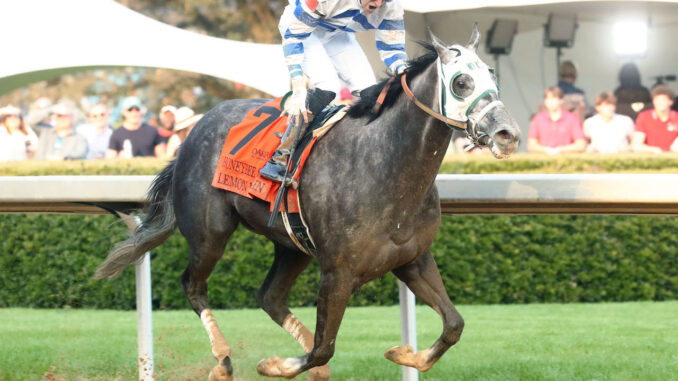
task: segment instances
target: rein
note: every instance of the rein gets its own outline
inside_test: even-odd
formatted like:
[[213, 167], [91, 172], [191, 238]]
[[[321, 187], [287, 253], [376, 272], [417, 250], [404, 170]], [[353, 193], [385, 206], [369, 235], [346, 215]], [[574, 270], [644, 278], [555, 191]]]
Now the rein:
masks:
[[404, 91], [410, 100], [422, 110], [431, 116], [449, 125], [462, 129], [466, 130], [468, 126], [467, 122], [458, 121], [453, 119], [448, 118], [434, 111], [427, 106], [422, 103], [416, 98], [414, 94], [408, 86], [406, 80], [406, 74], [401, 75], [401, 83]]
[[430, 108], [419, 101], [407, 84], [406, 79], [406, 74], [401, 75], [401, 82], [403, 90], [410, 100], [424, 112], [450, 126], [465, 130], [472, 143], [467, 149], [467, 151], [476, 147], [487, 146], [490, 138], [487, 134], [482, 133], [479, 135], [476, 131], [476, 127], [478, 124], [490, 110], [503, 104], [503, 102], [496, 100], [489, 103], [474, 117], [476, 118], [469, 117], [467, 122], [463, 122], [448, 118], [434, 111]]

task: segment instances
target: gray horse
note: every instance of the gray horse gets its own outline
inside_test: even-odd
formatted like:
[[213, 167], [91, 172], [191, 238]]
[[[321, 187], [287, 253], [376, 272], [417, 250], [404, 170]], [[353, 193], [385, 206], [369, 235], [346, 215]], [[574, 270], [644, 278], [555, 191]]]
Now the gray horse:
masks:
[[158, 175], [149, 192], [149, 210], [144, 222], [131, 238], [117, 245], [97, 271], [96, 278], [113, 277], [167, 239], [177, 226], [188, 242], [190, 252], [187, 267], [181, 278], [181, 283], [193, 309], [200, 316], [209, 336], [217, 364], [210, 374], [210, 379], [231, 380], [233, 373], [230, 357], [230, 349], [209, 308], [206, 281], [223, 253], [229, 238], [239, 224], [271, 240], [275, 247], [275, 259], [257, 296], [258, 303], [270, 316], [299, 342], [306, 354], [299, 357], [283, 359], [277, 357], [261, 360], [256, 369], [265, 376], [292, 378], [310, 368], [309, 379], [329, 379], [328, 361], [333, 357], [338, 329], [352, 293], [365, 283], [392, 271], [422, 301], [439, 313], [443, 322], [442, 334], [429, 349], [414, 353], [411, 347], [400, 346], [389, 349], [384, 355], [391, 361], [426, 372], [460, 338], [464, 322], [447, 295], [434, 259], [429, 250], [438, 230], [441, 218], [439, 199], [434, 182], [453, 131], [447, 124], [464, 126], [472, 141], [488, 147], [497, 158], [508, 157], [518, 146], [520, 133], [515, 122], [499, 100], [494, 75], [476, 54], [480, 36], [475, 26], [469, 44], [446, 46], [433, 35], [428, 53], [411, 61], [404, 77], [399, 76], [385, 89], [386, 98], [377, 114], [373, 112], [375, 101], [386, 85], [385, 81], [363, 91], [359, 102], [351, 107], [347, 115], [317, 143], [309, 158], [299, 185], [302, 212], [316, 246], [321, 274], [317, 302], [317, 318], [315, 335], [289, 311], [287, 300], [289, 292], [297, 277], [313, 259], [298, 249], [285, 231], [279, 216], [274, 227], [267, 227], [270, 206], [261, 200], [251, 199], [210, 186], [225, 139], [231, 127], [241, 121], [246, 113], [262, 104], [266, 100], [235, 100], [224, 102], [206, 114], [183, 144], [179, 156]]

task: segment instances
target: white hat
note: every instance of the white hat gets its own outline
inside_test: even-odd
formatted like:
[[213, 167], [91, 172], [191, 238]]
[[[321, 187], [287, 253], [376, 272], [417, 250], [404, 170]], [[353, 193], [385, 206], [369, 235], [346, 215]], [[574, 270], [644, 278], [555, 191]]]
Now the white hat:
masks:
[[12, 105], [8, 105], [8, 106], [1, 108], [0, 109], [0, 116], [5, 115], [20, 115], [22, 111], [18, 108]]
[[159, 115], [161, 115], [168, 111], [172, 113], [172, 114], [176, 116], [176, 114], [177, 110], [175, 106], [170, 105], [166, 105], [162, 107], [159, 113]]
[[203, 114], [195, 114], [193, 110], [187, 107], [180, 107], [175, 114], [175, 123], [174, 130], [175, 132], [186, 128], [191, 126], [196, 123], [202, 118]]
[[59, 103], [55, 105], [52, 108], [51, 112], [54, 114], [67, 115], [72, 116], [73, 112], [71, 108], [68, 104], [64, 103]]

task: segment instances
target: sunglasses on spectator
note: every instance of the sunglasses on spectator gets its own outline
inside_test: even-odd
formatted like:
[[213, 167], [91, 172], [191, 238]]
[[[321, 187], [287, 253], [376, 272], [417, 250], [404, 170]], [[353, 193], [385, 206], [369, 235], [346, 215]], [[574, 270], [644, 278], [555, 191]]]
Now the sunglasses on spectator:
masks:
[[90, 114], [90, 118], [94, 118], [92, 119], [99, 118], [103, 118], [105, 115], [105, 113], [100, 113], [98, 114]]
[[131, 106], [133, 107], [128, 108], [128, 111], [140, 111], [140, 108], [136, 106]]
[[20, 115], [18, 114], [6, 114], [6, 118], [14, 117], [19, 118], [20, 118]]
[[70, 114], [56, 114], [57, 117], [60, 118], [70, 117]]

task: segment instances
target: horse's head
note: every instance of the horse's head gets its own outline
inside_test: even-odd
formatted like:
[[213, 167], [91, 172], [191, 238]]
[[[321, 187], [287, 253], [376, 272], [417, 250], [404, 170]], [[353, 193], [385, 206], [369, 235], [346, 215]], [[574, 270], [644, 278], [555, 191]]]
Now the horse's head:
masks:
[[467, 123], [466, 131], [469, 137], [476, 145], [489, 147], [494, 156], [498, 158], [507, 158], [517, 149], [520, 138], [520, 131], [516, 122], [499, 99], [498, 87], [493, 71], [478, 56], [476, 52], [480, 39], [480, 34], [475, 23], [470, 40], [466, 46], [457, 45], [447, 46], [430, 32], [433, 45], [437, 52], [439, 57], [436, 63], [441, 80], [440, 105], [441, 110], [446, 117]]

